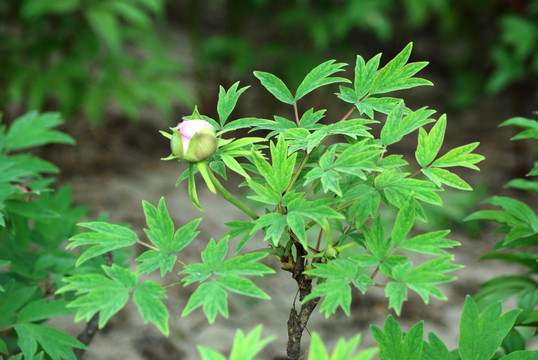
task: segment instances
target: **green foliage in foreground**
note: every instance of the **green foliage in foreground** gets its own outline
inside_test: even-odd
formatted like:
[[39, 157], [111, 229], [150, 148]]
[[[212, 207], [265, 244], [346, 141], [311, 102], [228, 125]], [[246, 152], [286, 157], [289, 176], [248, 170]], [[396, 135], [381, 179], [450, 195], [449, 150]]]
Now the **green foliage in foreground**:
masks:
[[[469, 216], [465, 220], [483, 220], [494, 222], [500, 226], [494, 232], [503, 235], [491, 251], [482, 257], [482, 260], [498, 260], [519, 265], [527, 270], [522, 274], [508, 274], [494, 278], [481, 285], [481, 291], [475, 296], [478, 306], [482, 309], [497, 301], [504, 301], [510, 298], [516, 297], [517, 308], [521, 311], [512, 329], [502, 344], [503, 350], [508, 353], [525, 349], [530, 341], [538, 337], [538, 282], [536, 278], [538, 271], [538, 254], [536, 250], [538, 243], [538, 214], [531, 207], [532, 195], [528, 198], [529, 204], [516, 198], [504, 196], [493, 196], [484, 200], [484, 204], [495, 207], [477, 211]], [[521, 117], [514, 117], [503, 122], [500, 126], [513, 126], [523, 129], [511, 139], [519, 141], [525, 140], [534, 143], [538, 140], [538, 121]], [[534, 155], [534, 164], [524, 179], [513, 179], [505, 185], [506, 188], [519, 190], [526, 194], [531, 195], [538, 193], [538, 181], [535, 180], [538, 175], [538, 164]]]
[[0, 313], [0, 354], [20, 354], [12, 359], [23, 358], [30, 359], [47, 357], [53, 359], [76, 359], [72, 349], [87, 347], [72, 336], [45, 324], [46, 320], [57, 317], [71, 315], [75, 312], [67, 306], [69, 298], [54, 295], [64, 276], [87, 271], [96, 271], [93, 265], [75, 268], [76, 255], [61, 248], [66, 240], [77, 232], [76, 223], [80, 221], [88, 209], [73, 206], [70, 188], [65, 186], [54, 193], [50, 189], [53, 180], [45, 175], [58, 172], [58, 167], [30, 153], [29, 148], [50, 144], [74, 144], [73, 138], [53, 129], [63, 122], [59, 114], [31, 112], [17, 119], [9, 128], [4, 125], [0, 126]]

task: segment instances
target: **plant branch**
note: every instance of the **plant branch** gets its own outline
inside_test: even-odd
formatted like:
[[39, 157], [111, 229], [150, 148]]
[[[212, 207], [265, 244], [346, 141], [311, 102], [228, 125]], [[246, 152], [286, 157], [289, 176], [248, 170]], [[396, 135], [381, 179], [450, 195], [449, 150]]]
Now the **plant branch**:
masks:
[[[320, 300], [319, 296], [302, 304], [298, 313], [294, 305], [290, 310], [290, 313], [287, 325], [288, 325], [288, 335], [287, 352], [288, 360], [299, 360], [301, 355], [301, 342], [302, 334], [305, 329], [310, 316]], [[306, 276], [304, 274], [305, 257], [307, 253], [301, 244], [297, 242], [294, 243], [297, 251], [296, 260], [290, 270], [292, 272], [292, 276], [297, 282], [299, 293], [299, 301], [301, 302], [312, 290], [312, 280]]]
[[354, 104], [353, 106], [339, 121], [339, 122], [344, 121], [353, 113], [356, 107], [355, 106]]
[[295, 101], [293, 105], [294, 109], [295, 119], [297, 126], [298, 127], [300, 127], [299, 122], [300, 121], [298, 113], [297, 103]]
[[209, 178], [217, 190], [221, 193], [225, 200], [226, 200], [241, 210], [249, 216], [254, 220], [258, 219], [258, 215], [252, 210], [229, 192], [218, 180], [214, 174], [210, 169], [208, 172]]

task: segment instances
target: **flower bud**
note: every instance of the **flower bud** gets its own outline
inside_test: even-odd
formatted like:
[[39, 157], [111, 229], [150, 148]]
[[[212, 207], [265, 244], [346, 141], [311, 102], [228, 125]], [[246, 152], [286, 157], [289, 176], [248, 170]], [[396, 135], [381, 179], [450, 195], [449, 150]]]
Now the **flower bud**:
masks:
[[197, 162], [205, 160], [217, 150], [217, 141], [215, 129], [213, 127], [209, 122], [199, 119], [194, 119], [192, 120], [183, 120], [177, 127], [173, 128], [173, 133], [171, 141], [171, 148], [173, 155], [189, 162]]
[[325, 250], [325, 254], [324, 254], [326, 259], [333, 260], [337, 258], [338, 254], [338, 250], [333, 247], [329, 247]]

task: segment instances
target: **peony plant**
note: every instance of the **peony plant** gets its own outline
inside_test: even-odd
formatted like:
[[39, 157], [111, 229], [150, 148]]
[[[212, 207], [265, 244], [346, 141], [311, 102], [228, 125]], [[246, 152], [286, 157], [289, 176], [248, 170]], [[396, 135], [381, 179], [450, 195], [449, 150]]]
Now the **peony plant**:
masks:
[[[165, 336], [170, 334], [168, 310], [162, 300], [173, 286], [192, 287], [181, 317], [201, 310], [211, 325], [221, 316], [228, 319], [228, 293], [267, 300], [271, 297], [255, 279], [282, 271], [289, 272], [297, 287], [296, 298], [288, 309], [279, 309], [288, 315], [286, 355], [288, 359], [329, 359], [328, 354], [318, 335], [314, 332], [308, 356], [302, 343], [309, 318], [317, 308], [328, 318], [339, 310], [350, 316], [352, 296], [361, 296], [373, 288], [383, 288], [391, 313], [382, 329], [372, 326], [372, 333], [379, 346], [354, 355], [360, 340], [358, 336], [338, 343], [332, 359], [370, 359], [377, 353], [380, 360], [453, 358], [441, 340], [431, 333], [424, 342], [422, 321], [404, 333], [394, 318], [400, 315], [409, 291], [415, 291], [427, 304], [431, 297], [447, 299], [438, 285], [457, 279], [450, 273], [463, 267], [455, 263], [449, 249], [460, 244], [446, 237], [451, 230], [420, 231], [414, 224], [429, 219], [424, 204], [443, 205], [441, 194], [447, 187], [471, 192], [472, 187], [452, 170], [461, 167], [478, 170], [477, 165], [484, 157], [473, 152], [479, 143], [462, 145], [441, 154], [447, 123], [446, 115], [434, 116], [435, 111], [426, 107], [411, 109], [393, 92], [418, 86], [431, 86], [432, 82], [415, 76], [428, 62], [408, 62], [412, 48], [411, 43], [380, 69], [381, 53], [367, 61], [359, 55], [350, 79], [338, 76], [347, 64], [329, 60], [312, 69], [293, 93], [276, 75], [260, 71], [253, 73], [271, 95], [288, 107], [290, 116], [276, 115], [271, 118], [248, 117], [229, 120], [238, 99], [248, 88], [235, 83], [227, 90], [220, 86], [217, 107], [218, 121], [195, 113], [169, 132], [160, 132], [171, 141], [172, 154], [163, 160], [177, 160], [188, 163], [188, 168], [179, 177], [177, 185], [188, 179], [187, 187], [192, 204], [201, 209], [196, 190], [198, 172], [210, 190], [221, 195], [244, 213], [242, 217], [225, 224], [229, 230], [225, 235], [209, 239], [199, 259], [185, 259], [181, 252], [198, 236], [201, 217], [176, 228], [162, 197], [156, 206], [144, 201], [143, 208], [147, 223], [145, 240], [126, 226], [97, 221], [79, 224], [88, 231], [72, 236], [69, 248], [81, 249], [76, 265], [138, 243], [148, 249], [138, 256], [134, 268], [115, 263], [102, 265], [102, 272], [67, 277], [57, 294], [73, 294], [68, 307], [77, 310], [76, 320], [92, 320], [98, 313], [98, 328], [102, 328], [131, 298], [145, 321], [153, 323]], [[489, 359], [514, 323], [517, 313], [513, 311], [503, 315], [498, 302], [486, 308], [481, 316], [472, 298], [467, 297], [461, 321], [462, 339], [459, 350], [462, 359]], [[248, 335], [238, 330], [229, 359], [253, 359], [273, 337], [261, 338], [261, 326], [246, 324], [255, 328]], [[348, 109], [319, 109], [306, 104], [305, 96], [315, 90], [339, 83], [337, 96]], [[225, 186], [230, 170], [241, 177], [245, 194], [232, 194]], [[178, 276], [178, 281], [165, 285], [141, 275], [156, 272], [162, 277], [171, 272]], [[404, 141], [417, 147], [413, 156], [400, 155], [394, 145]], [[223, 355], [206, 346], [199, 346], [202, 359], [226, 359]], [[258, 243], [255, 251], [245, 251], [247, 243]], [[247, 130], [248, 136], [234, 137], [234, 131]]]

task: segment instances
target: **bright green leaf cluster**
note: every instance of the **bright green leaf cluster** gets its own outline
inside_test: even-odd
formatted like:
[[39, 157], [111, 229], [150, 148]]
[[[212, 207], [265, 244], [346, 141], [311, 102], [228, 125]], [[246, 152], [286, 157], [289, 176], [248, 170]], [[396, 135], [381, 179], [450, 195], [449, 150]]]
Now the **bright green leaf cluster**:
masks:
[[201, 255], [203, 263], [188, 264], [179, 274], [187, 275], [182, 280], [185, 286], [196, 282], [201, 283], [191, 296], [181, 315], [185, 316], [201, 306], [210, 323], [215, 321], [217, 313], [221, 313], [224, 317], [228, 317], [228, 291], [238, 294], [263, 299], [271, 298], [250, 280], [243, 277], [247, 275], [258, 276], [274, 273], [274, 270], [258, 262], [268, 255], [267, 253], [257, 252], [236, 256], [227, 260], [228, 246], [226, 238], [216, 243], [212, 238]]

